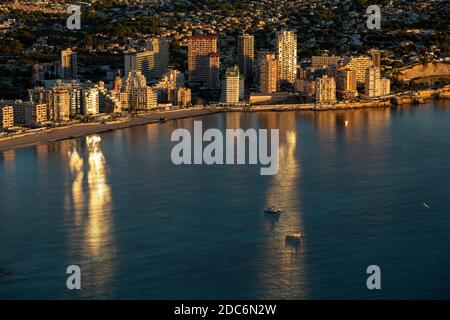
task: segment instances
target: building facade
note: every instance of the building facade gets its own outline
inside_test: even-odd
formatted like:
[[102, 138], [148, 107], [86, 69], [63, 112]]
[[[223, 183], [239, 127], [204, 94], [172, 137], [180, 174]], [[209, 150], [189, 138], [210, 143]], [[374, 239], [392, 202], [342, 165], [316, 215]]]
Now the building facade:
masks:
[[255, 46], [254, 45], [254, 35], [244, 34], [243, 35], [239, 35], [238, 40], [238, 48], [239, 68], [240, 74], [244, 76], [246, 82], [250, 82], [253, 78], [254, 72]]
[[326, 75], [325, 75], [320, 78], [317, 79], [316, 101], [316, 102], [325, 103], [332, 103], [336, 102], [336, 86], [335, 79]]
[[279, 75], [279, 69], [278, 71], [279, 64], [274, 53], [267, 52], [261, 54], [259, 59], [260, 67], [260, 92], [264, 94], [269, 94], [274, 93], [278, 91]]
[[295, 32], [287, 30], [277, 32], [276, 39], [277, 58], [279, 62], [279, 81], [294, 84], [296, 79], [297, 67], [297, 36]]

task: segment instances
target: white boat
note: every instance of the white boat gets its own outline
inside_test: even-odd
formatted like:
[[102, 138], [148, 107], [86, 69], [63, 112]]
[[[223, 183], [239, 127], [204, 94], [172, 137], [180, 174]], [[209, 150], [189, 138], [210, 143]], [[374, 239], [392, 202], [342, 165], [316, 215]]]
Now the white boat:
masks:
[[283, 211], [281, 209], [271, 206], [272, 207], [267, 207], [264, 211], [266, 212], [264, 213], [275, 214], [281, 214]]

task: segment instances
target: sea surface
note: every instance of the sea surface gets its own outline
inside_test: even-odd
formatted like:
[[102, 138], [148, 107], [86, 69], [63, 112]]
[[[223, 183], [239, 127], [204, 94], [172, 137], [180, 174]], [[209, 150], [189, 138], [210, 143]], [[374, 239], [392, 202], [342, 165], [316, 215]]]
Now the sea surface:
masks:
[[[316, 112], [224, 113], [147, 125], [69, 140], [0, 152], [0, 269], [12, 272], [0, 277], [0, 299], [315, 299], [450, 298], [450, 102], [436, 101], [424, 105], [382, 109]], [[260, 176], [260, 165], [173, 165], [170, 155], [174, 144], [170, 138], [174, 128], [193, 129], [193, 121], [202, 121], [204, 128], [280, 129], [280, 168], [276, 176]], [[366, 268], [377, 264], [381, 270], [381, 290], [368, 290]], [[78, 265], [81, 269], [81, 290], [67, 290], [68, 265]], [[306, 235], [300, 244], [286, 242], [285, 235], [290, 232], [302, 232]], [[276, 220], [263, 212], [266, 206], [276, 206], [285, 211]]]

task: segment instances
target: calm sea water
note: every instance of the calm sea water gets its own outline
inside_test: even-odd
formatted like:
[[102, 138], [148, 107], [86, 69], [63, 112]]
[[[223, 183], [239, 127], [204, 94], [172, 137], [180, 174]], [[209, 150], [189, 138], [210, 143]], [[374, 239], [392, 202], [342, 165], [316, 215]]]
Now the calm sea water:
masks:
[[[332, 112], [240, 113], [219, 114], [131, 128], [83, 138], [0, 152], [0, 268], [11, 270], [12, 274], [0, 278], [0, 299], [144, 298], [163, 299], [247, 298], [252, 299], [405, 298], [450, 298], [450, 103], [434, 102], [417, 107]], [[204, 128], [280, 128], [280, 170], [276, 176], [259, 176], [259, 166], [174, 166], [170, 160], [172, 130], [179, 127], [192, 128], [194, 120], [202, 120]], [[366, 267], [373, 264], [380, 265], [382, 274], [382, 290], [370, 292], [366, 287]], [[66, 290], [66, 268], [74, 263], [82, 269], [82, 291]], [[285, 234], [298, 230], [307, 234], [299, 248], [285, 243]], [[286, 210], [278, 221], [268, 218], [262, 210], [271, 204]]]

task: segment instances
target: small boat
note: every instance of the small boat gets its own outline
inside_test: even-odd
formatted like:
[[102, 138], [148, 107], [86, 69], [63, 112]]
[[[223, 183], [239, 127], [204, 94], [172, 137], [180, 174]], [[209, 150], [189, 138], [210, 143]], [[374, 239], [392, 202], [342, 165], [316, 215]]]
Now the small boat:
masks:
[[277, 215], [282, 213], [283, 211], [281, 209], [271, 206], [272, 207], [267, 207], [264, 211], [265, 213], [272, 214], [277, 214]]
[[290, 233], [286, 235], [286, 240], [291, 240], [300, 241], [301, 239], [302, 238], [306, 236], [302, 233]]
[[431, 207], [431, 206], [424, 202], [423, 203], [424, 207], [428, 209], [432, 208]]

